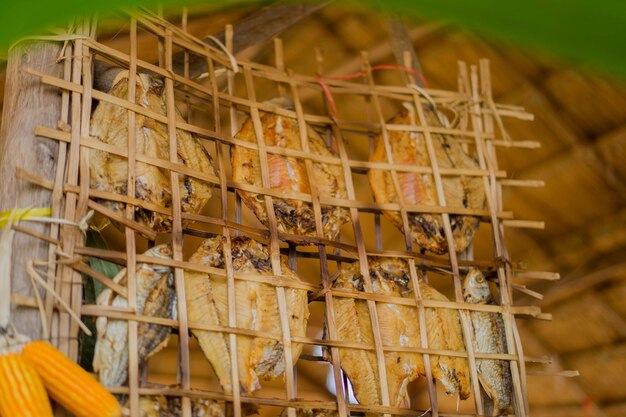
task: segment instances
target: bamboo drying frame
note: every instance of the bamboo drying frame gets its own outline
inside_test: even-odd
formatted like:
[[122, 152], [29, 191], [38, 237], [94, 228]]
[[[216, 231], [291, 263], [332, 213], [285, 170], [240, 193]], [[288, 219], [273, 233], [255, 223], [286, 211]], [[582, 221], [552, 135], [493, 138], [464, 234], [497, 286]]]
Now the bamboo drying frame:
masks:
[[[147, 11], [130, 13], [130, 53], [124, 54], [96, 41], [95, 22], [87, 20], [78, 25], [79, 38], [66, 45], [64, 78], [59, 78], [24, 68], [24, 72], [61, 91], [63, 111], [59, 128], [39, 126], [34, 133], [60, 143], [56, 177], [51, 181], [19, 170], [18, 177], [53, 191], [53, 215], [77, 221], [90, 209], [112, 218], [124, 226], [126, 250], [122, 252], [85, 247], [81, 233], [66, 226], [51, 226], [49, 237], [29, 232], [27, 228], [14, 227], [50, 243], [48, 260], [51, 266], [57, 259], [94, 256], [128, 266], [127, 288], [119, 285], [96, 273], [83, 262], [61, 263], [47, 273], [57, 292], [70, 303], [74, 311], [86, 316], [102, 316], [129, 321], [129, 387], [110, 388], [114, 393], [129, 393], [131, 416], [137, 416], [139, 395], [157, 393], [182, 397], [183, 416], [190, 416], [190, 397], [232, 401], [234, 417], [240, 417], [242, 402], [287, 407], [289, 417], [294, 417], [296, 408], [327, 408], [344, 417], [351, 412], [378, 412], [387, 415], [421, 415], [424, 411], [390, 407], [383, 353], [389, 351], [423, 353], [432, 416], [461, 414], [439, 412], [436, 386], [430, 368], [430, 354], [468, 357], [473, 393], [479, 392], [475, 358], [509, 360], [513, 377], [516, 416], [528, 416], [525, 362], [545, 362], [545, 358], [524, 357], [514, 316], [548, 319], [536, 306], [513, 306], [513, 276], [554, 280], [555, 274], [521, 270], [510, 263], [504, 239], [505, 227], [543, 228], [543, 222], [516, 219], [502, 207], [502, 187], [540, 187], [541, 181], [513, 180], [497, 164], [497, 147], [516, 147], [530, 149], [539, 146], [536, 142], [511, 140], [504, 132], [502, 118], [533, 119], [522, 108], [495, 104], [492, 98], [488, 63], [482, 60], [479, 68], [459, 65], [459, 92], [428, 89], [434, 102], [441, 105], [456, 101], [466, 104], [471, 127], [450, 128], [429, 125], [423, 107], [427, 102], [421, 94], [407, 86], [376, 85], [367, 55], [362, 56], [365, 83], [324, 79], [322, 54], [317, 53], [317, 76], [297, 74], [285, 69], [281, 40], [275, 40], [275, 67], [242, 60], [236, 64], [243, 75], [244, 97], [236, 95], [236, 77], [227, 54], [186, 34], [186, 11], [183, 15], [183, 30]], [[237, 328], [234, 307], [235, 279], [275, 285], [279, 308], [286, 366], [285, 399], [244, 396], [236, 388], [232, 395], [193, 389], [190, 378], [189, 357], [189, 328], [228, 333], [231, 347], [236, 345], [236, 335], [259, 336], [258, 332]], [[450, 214], [476, 215], [491, 225], [495, 256], [488, 260], [459, 259], [454, 250], [446, 257], [415, 253], [408, 232], [404, 234], [406, 251], [382, 249], [380, 214], [382, 210], [399, 211], [406, 231], [410, 212], [441, 214], [448, 246], [453, 247]], [[130, 174], [137, 162], [160, 166], [170, 171], [173, 207], [165, 209], [132, 197], [135, 183], [132, 173], [128, 177], [128, 196], [89, 189], [89, 149], [98, 149], [126, 158]], [[142, 322], [166, 325], [179, 330], [180, 359], [177, 388], [140, 388], [137, 349], [137, 324]], [[269, 188], [267, 154], [291, 155], [304, 161], [308, 177], [312, 176], [314, 161], [341, 166], [347, 189], [347, 199], [320, 197], [313, 180], [310, 194], [278, 192]], [[397, 172], [415, 172], [434, 176], [439, 206], [413, 206], [403, 202], [382, 204], [357, 199], [353, 178], [372, 168], [390, 170], [397, 195], [400, 196]], [[187, 321], [183, 281], [184, 269], [226, 276], [229, 303], [228, 326], [201, 325]], [[175, 320], [135, 315], [136, 295], [135, 267], [139, 261], [174, 267], [179, 317]], [[290, 347], [291, 342], [329, 347], [337, 396], [334, 403], [299, 399]], [[377, 356], [382, 404], [369, 406], [349, 404], [338, 352], [341, 347], [373, 350]], [[375, 304], [381, 301], [417, 307], [421, 325], [421, 348], [382, 345]], [[324, 301], [330, 340], [289, 335], [285, 288], [300, 288], [311, 292], [311, 301]], [[414, 291], [412, 299], [373, 294], [367, 267], [368, 256], [401, 257], [407, 259]], [[374, 332], [374, 346], [336, 340], [333, 297], [348, 297], [366, 301]], [[351, 121], [330, 113], [313, 115], [303, 110], [301, 89], [316, 90], [326, 101], [318, 76], [332, 93], [362, 96], [372, 112], [367, 123]], [[190, 264], [183, 259], [184, 235], [203, 236], [207, 233], [194, 228], [182, 229], [183, 219], [218, 226], [224, 239], [225, 269]], [[173, 259], [155, 259], [136, 253], [137, 232], [153, 238], [157, 234], [132, 220], [135, 205], [171, 216]], [[115, 148], [89, 136], [92, 99], [113, 103], [128, 110], [128, 149]], [[451, 308], [459, 311], [466, 353], [428, 348], [424, 308]], [[501, 312], [505, 322], [508, 354], [475, 353], [470, 342], [469, 311]], [[259, 277], [234, 272], [230, 257], [230, 237], [243, 234], [268, 243], [273, 275]], [[273, 210], [272, 198], [288, 198], [312, 204], [316, 228], [316, 237], [302, 237], [279, 232]], [[180, 128], [215, 146], [218, 176], [196, 173], [177, 161], [176, 133]], [[482, 177], [488, 205], [484, 210], [447, 207], [442, 186], [443, 175], [462, 175]], [[179, 173], [213, 184], [216, 193], [208, 204], [221, 204], [221, 217], [181, 212], [178, 182]], [[501, 305], [473, 305], [463, 303], [460, 274], [472, 265], [497, 276]], [[387, 132], [399, 130], [421, 132], [426, 142], [431, 166], [419, 167], [394, 165]], [[167, 125], [169, 138], [169, 160], [154, 159], [136, 151], [134, 138], [136, 113]], [[260, 156], [263, 187], [236, 183], [226, 177], [229, 158], [223, 147], [236, 145], [256, 150]], [[301, 151], [265, 145], [259, 112], [271, 112], [296, 119], [300, 129]], [[476, 149], [480, 169], [439, 168], [434, 152], [432, 134], [444, 134]], [[126, 101], [92, 88], [91, 69], [95, 58], [106, 58], [129, 70], [129, 95]], [[158, 115], [134, 103], [136, 73], [147, 70], [164, 78], [167, 116]], [[59, 348], [76, 360], [78, 327], [65, 312], [58, 311], [58, 320], [53, 320], [55, 305], [50, 295], [45, 298], [45, 312]], [[128, 298], [127, 309], [82, 304], [81, 273], [86, 273]], [[322, 233], [321, 206], [344, 206], [350, 213], [355, 242], [327, 240]], [[381, 133], [389, 159], [384, 163], [351, 159], [346, 149], [344, 134], [357, 134], [370, 139]], [[453, 279], [455, 300], [446, 302], [421, 299], [417, 270], [442, 272]], [[344, 262], [358, 259], [365, 282], [365, 292], [332, 289], [328, 262]], [[280, 252], [285, 252], [294, 266], [299, 258], [314, 257], [320, 260], [320, 284], [290, 281], [281, 275]], [[269, 219], [268, 229], [242, 224], [242, 208], [237, 189], [263, 195]], [[382, 98], [413, 103], [418, 123], [413, 126], [387, 124], [380, 103]], [[175, 106], [192, 107], [194, 100], [212, 105], [214, 130], [175, 120]], [[321, 156], [309, 152], [306, 123], [328, 131], [338, 141], [338, 156]], [[295, 110], [287, 110], [256, 100], [255, 78], [276, 83], [279, 93], [291, 96]], [[137, 58], [137, 28], [157, 36], [161, 53], [159, 66]], [[207, 59], [209, 87], [189, 78], [189, 53]], [[251, 117], [258, 142], [250, 143], [235, 138], [240, 110]], [[364, 239], [360, 213], [374, 213], [376, 238], [374, 250]], [[186, 57], [183, 74], [173, 73], [172, 58], [174, 48], [182, 48]], [[96, 198], [126, 203], [125, 214], [116, 214], [97, 202]], [[226, 68], [226, 91], [219, 91], [215, 68]], [[231, 348], [232, 378], [234, 387], [239, 386], [235, 348]], [[320, 254], [297, 251], [296, 244], [317, 244]], [[475, 416], [485, 414], [481, 395], [474, 395]], [[13, 302], [34, 308], [34, 300], [14, 295]], [[226, 48], [232, 50], [233, 38], [232, 28], [226, 27]], [[235, 194], [234, 221], [230, 219], [229, 198]], [[228, 110], [229, 127], [223, 127], [221, 109]], [[409, 84], [415, 83], [412, 73], [405, 76]], [[296, 243], [280, 248], [285, 239]]]

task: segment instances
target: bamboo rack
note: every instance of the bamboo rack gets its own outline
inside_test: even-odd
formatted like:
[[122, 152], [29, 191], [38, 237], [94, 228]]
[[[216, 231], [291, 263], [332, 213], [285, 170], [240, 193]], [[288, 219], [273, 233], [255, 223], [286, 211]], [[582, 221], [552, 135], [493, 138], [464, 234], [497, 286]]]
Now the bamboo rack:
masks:
[[[235, 70], [227, 53], [186, 33], [186, 13], [181, 28], [148, 11], [128, 12], [130, 32], [129, 54], [111, 48], [97, 41], [95, 22], [85, 19], [75, 30], [81, 36], [65, 46], [63, 76], [24, 67], [21, 72], [60, 92], [63, 106], [59, 126], [36, 126], [34, 133], [58, 144], [58, 164], [54, 178], [44, 178], [21, 168], [15, 173], [20, 180], [51, 191], [53, 216], [76, 221], [92, 210], [123, 225], [124, 248], [101, 249], [86, 247], [82, 234], [69, 226], [53, 226], [46, 235], [23, 226], [14, 226], [19, 232], [49, 244], [49, 282], [78, 315], [103, 316], [129, 322], [129, 386], [110, 388], [115, 393], [129, 394], [131, 416], [137, 416], [139, 395], [155, 394], [182, 397], [183, 416], [191, 416], [190, 398], [204, 398], [230, 402], [234, 417], [242, 417], [242, 404], [284, 407], [290, 417], [301, 407], [334, 410], [342, 417], [358, 412], [373, 412], [387, 415], [480, 416], [485, 414], [476, 367], [476, 358], [509, 360], [514, 386], [515, 416], [528, 416], [526, 362], [547, 363], [547, 359], [524, 356], [516, 320], [523, 318], [550, 319], [538, 307], [514, 305], [515, 277], [555, 280], [559, 275], [538, 271], [525, 271], [511, 263], [505, 241], [506, 228], [543, 228], [543, 222], [517, 218], [503, 206], [502, 187], [542, 187], [542, 180], [513, 180], [498, 164], [497, 152], [500, 147], [536, 148], [537, 142], [510, 139], [504, 129], [506, 118], [533, 119], [522, 108], [497, 104], [492, 99], [488, 61], [481, 61], [479, 66], [459, 65], [459, 91], [426, 90], [436, 105], [461, 109], [465, 122], [456, 127], [430, 126], [423, 108], [429, 103], [422, 94], [407, 85], [377, 85], [368, 55], [362, 55], [363, 77], [348, 81], [325, 78], [323, 56], [318, 52], [316, 74], [298, 74], [286, 69], [281, 40], [276, 38], [274, 67], [240, 59]], [[228, 333], [231, 349], [231, 363], [236, 367], [236, 335], [269, 336], [236, 327], [234, 292], [237, 279], [274, 285], [279, 306], [281, 335], [276, 339], [284, 344], [285, 376], [283, 397], [246, 396], [235, 389], [232, 395], [193, 387], [190, 363], [190, 328]], [[493, 257], [475, 260], [451, 251], [449, 255], [437, 256], [417, 252], [407, 231], [409, 213], [441, 214], [448, 247], [454, 247], [450, 215], [476, 215], [491, 231]], [[138, 162], [167, 169], [171, 183], [172, 207], [163, 207], [134, 198], [135, 178], [129, 175], [127, 196], [89, 188], [89, 150], [101, 150], [127, 159], [129, 174]], [[166, 325], [178, 330], [179, 348], [176, 387], [163, 388], [143, 386], [137, 356], [137, 325], [142, 322]], [[321, 197], [313, 180], [310, 194], [281, 192], [269, 187], [268, 156], [274, 154], [302, 159], [311, 178], [315, 161], [341, 167], [347, 189], [347, 199]], [[438, 198], [437, 205], [412, 205], [404, 202], [383, 204], [358, 198], [354, 179], [373, 168], [389, 170], [399, 196], [398, 172], [413, 172], [433, 176]], [[423, 353], [430, 410], [404, 409], [390, 406], [383, 354], [390, 351]], [[208, 326], [188, 321], [183, 283], [185, 270], [204, 272], [226, 277], [229, 303], [228, 326]], [[174, 270], [178, 307], [177, 321], [135, 314], [137, 291], [135, 269], [138, 262], [169, 266]], [[309, 399], [297, 389], [298, 374], [290, 354], [292, 342], [327, 348], [337, 394], [335, 402]], [[350, 404], [345, 377], [340, 369], [339, 351], [343, 347], [374, 351], [377, 357], [382, 404], [369, 406]], [[439, 409], [440, 392], [430, 370], [431, 354], [467, 358], [470, 366], [473, 408], [471, 413]], [[382, 344], [375, 303], [380, 302], [414, 306], [419, 312], [422, 347], [386, 346]], [[328, 338], [296, 337], [289, 334], [285, 294], [287, 288], [308, 290], [310, 303], [324, 303]], [[408, 262], [414, 293], [412, 299], [373, 294], [367, 266], [369, 256], [405, 258]], [[338, 296], [366, 301], [374, 334], [374, 345], [337, 340], [333, 304]], [[128, 111], [128, 148], [116, 148], [90, 136], [90, 118], [94, 100], [111, 103]], [[466, 352], [428, 348], [425, 308], [446, 308], [459, 312]], [[499, 355], [473, 352], [469, 324], [469, 311], [485, 311], [503, 314], [508, 352]], [[242, 234], [267, 244], [271, 255], [272, 276], [257, 276], [235, 272], [230, 261], [230, 238]], [[279, 232], [273, 208], [274, 198], [286, 198], [312, 204], [317, 232], [313, 238]], [[166, 240], [173, 248], [173, 259], [152, 258], [138, 252], [137, 246], [158, 237], [156, 233], [132, 218], [136, 206], [172, 217], [172, 228]], [[441, 178], [462, 175], [481, 178], [487, 197], [487, 206], [481, 210], [447, 206]], [[391, 131], [414, 131], [425, 137], [429, 156], [429, 166], [397, 165], [393, 160], [388, 138]], [[136, 150], [134, 133], [137, 114], [166, 125], [169, 138], [169, 159], [156, 159]], [[52, 330], [52, 341], [73, 359], [77, 360], [79, 328], [48, 294], [45, 298], [45, 315]], [[198, 137], [216, 160], [217, 176], [193, 171], [177, 160], [176, 130], [186, 131]], [[259, 112], [274, 113], [297, 120], [300, 130], [301, 151], [266, 145]], [[215, 193], [208, 204], [219, 208], [219, 215], [182, 213], [178, 177], [182, 174], [213, 185]], [[470, 267], [477, 267], [494, 279], [499, 289], [499, 305], [474, 305], [463, 302], [461, 278]], [[432, 136], [443, 134], [464, 144], [479, 160], [479, 169], [440, 168], [435, 154]], [[261, 161], [262, 187], [239, 183], [229, 178], [229, 147], [241, 146], [258, 152]], [[95, 61], [107, 61], [128, 69], [129, 93], [126, 101], [94, 88], [92, 69]], [[185, 256], [194, 237], [209, 237], [216, 234], [224, 236], [225, 267], [221, 269], [189, 263]], [[166, 117], [135, 104], [135, 79], [143, 71], [163, 77]], [[128, 299], [127, 309], [85, 304], [82, 299], [81, 273], [92, 277]], [[321, 206], [336, 206], [348, 209], [351, 230], [336, 240], [325, 239], [322, 229]], [[359, 260], [365, 283], [365, 292], [332, 289], [333, 273], [343, 263]], [[405, 249], [384, 248], [381, 211], [399, 211], [405, 230]], [[269, 219], [269, 228], [245, 220], [238, 190], [262, 195]], [[333, 96], [360, 97], [368, 121], [349, 119], [343, 111], [333, 114], [320, 79]], [[422, 299], [418, 283], [418, 272], [452, 284], [453, 298], [447, 302]], [[376, 135], [382, 135], [389, 159], [384, 163], [355, 158], [350, 151], [352, 141], [371, 142]], [[281, 271], [280, 254], [286, 254], [295, 270], [304, 259], [320, 262], [317, 282], [289, 280]], [[417, 111], [414, 126], [389, 124], [381, 102], [411, 102]], [[335, 137], [339, 156], [321, 156], [310, 152], [306, 124]], [[127, 285], [120, 285], [93, 270], [84, 262], [92, 256], [128, 267]], [[277, 94], [290, 96], [295, 110], [282, 109], [257, 99], [259, 79], [276, 85]], [[137, 32], [151, 33], [157, 40], [161, 54], [159, 65], [138, 59]], [[251, 117], [257, 140], [255, 144], [234, 138], [244, 117]], [[208, 70], [204, 82], [189, 77], [189, 57], [205, 60]], [[302, 97], [320, 96], [327, 110], [315, 114], [303, 102]], [[36, 308], [35, 299], [14, 293], [13, 304]], [[124, 214], [113, 213], [100, 202], [111, 201], [127, 204]], [[174, 72], [173, 55], [182, 49], [185, 57], [182, 73]], [[365, 237], [363, 224], [374, 219], [375, 241]], [[235, 35], [229, 26], [225, 32], [226, 48], [232, 50]], [[176, 108], [185, 109], [186, 121], [176, 120]], [[233, 386], [239, 386], [237, 370], [233, 369]], [[414, 74], [406, 74], [407, 84], [415, 84]], [[298, 249], [313, 244], [317, 251]], [[410, 58], [399, 64], [410, 66]], [[201, 117], [210, 123], [196, 123]]]

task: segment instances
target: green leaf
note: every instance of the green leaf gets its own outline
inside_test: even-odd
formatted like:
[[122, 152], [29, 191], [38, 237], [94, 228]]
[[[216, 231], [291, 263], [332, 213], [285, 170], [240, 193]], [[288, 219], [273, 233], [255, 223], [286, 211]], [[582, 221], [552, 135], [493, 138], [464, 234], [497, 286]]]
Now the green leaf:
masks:
[[[532, 0], [504, 2], [497, 0], [476, 0], [472, 1], [458, 0], [413, 0], [409, 2], [401, 0], [386, 0], [383, 7], [407, 16], [446, 20], [495, 40], [505, 40], [527, 48], [549, 53], [585, 66], [589, 66], [621, 76], [626, 78], [626, 56], [623, 52], [623, 45], [626, 38], [626, 2], [619, 0], [606, 0], [599, 2], [593, 2], [586, 0]], [[369, 0], [365, 3], [374, 4], [374, 0]]]
[[[116, 264], [99, 258], [91, 257], [89, 259], [89, 264], [92, 269], [103, 274], [109, 278], [114, 278], [122, 268]], [[108, 249], [108, 247], [100, 232], [90, 230], [87, 235], [86, 246], [103, 249]], [[97, 297], [105, 287], [103, 284], [90, 278], [93, 281], [95, 289], [95, 297]], [[95, 304], [95, 299], [93, 301]]]
[[[89, 336], [82, 332], [79, 334], [80, 354], [79, 364], [89, 372], [93, 372], [92, 364], [97, 336], [95, 322], [95, 318], [90, 316], [83, 316], [82, 320], [91, 331], [93, 335]], [[104, 288], [104, 285], [85, 274], [82, 274], [83, 288], [83, 300], [85, 304], [95, 304], [98, 296]], [[98, 258], [90, 257], [89, 264], [92, 269], [105, 275], [110, 278], [114, 278], [122, 268], [118, 265]], [[87, 233], [86, 246], [104, 249], [108, 248], [106, 243], [100, 232], [89, 230]]]
[[[546, 51], [554, 55], [621, 76], [626, 78], [626, 56], [623, 52], [623, 44], [626, 39], [626, 2], [619, 0], [608, 0], [592, 2], [587, 0], [532, 0], [503, 2], [498, 0], [408, 0], [361, 0], [352, 3], [399, 12], [408, 19], [417, 18], [443, 19], [491, 37], [515, 42], [521, 46]], [[69, 19], [94, 13], [110, 12], [136, 5], [154, 6], [156, 2], [145, 0], [107, 0], [93, 2], [78, 0], [32, 0], [28, 2], [5, 2], [0, 18], [0, 51], [5, 51], [11, 43], [24, 36], [37, 34], [52, 26], [64, 26]], [[239, 0], [207, 0], [202, 2], [203, 6], [228, 7], [238, 4], [250, 4], [255, 2]], [[199, 4], [200, 0], [162, 0], [162, 4], [172, 7]], [[258, 0], [257, 4], [266, 3]]]

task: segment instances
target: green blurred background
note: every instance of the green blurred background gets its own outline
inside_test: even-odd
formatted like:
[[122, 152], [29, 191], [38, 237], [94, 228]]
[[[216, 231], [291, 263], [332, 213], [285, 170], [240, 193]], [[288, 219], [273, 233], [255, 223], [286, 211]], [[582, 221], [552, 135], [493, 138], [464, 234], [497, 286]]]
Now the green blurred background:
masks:
[[[408, 19], [419, 18], [443, 19], [488, 36], [517, 43], [521, 46], [557, 56], [568, 60], [575, 64], [599, 70], [626, 79], [626, 55], [624, 48], [626, 37], [626, 0], [528, 0], [522, 1], [480, 0], [384, 0], [360, 0], [351, 3], [386, 9], [399, 13]], [[10, 44], [21, 37], [44, 33], [48, 28], [62, 26], [72, 17], [94, 13], [108, 12], [124, 7], [138, 5], [155, 6], [155, 1], [139, 0], [104, 0], [96, 1], [74, 0], [29, 0], [20, 2], [4, 0], [0, 17], [0, 56], [5, 57]], [[263, 2], [228, 0], [192, 0], [183, 2], [179, 0], [163, 0], [159, 2], [165, 6], [185, 3], [213, 5], [221, 8]]]

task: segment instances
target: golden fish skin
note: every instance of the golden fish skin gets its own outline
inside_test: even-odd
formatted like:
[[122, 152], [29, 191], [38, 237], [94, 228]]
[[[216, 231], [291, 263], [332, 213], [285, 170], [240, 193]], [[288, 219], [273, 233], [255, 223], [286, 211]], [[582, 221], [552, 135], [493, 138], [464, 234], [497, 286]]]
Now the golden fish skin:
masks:
[[[282, 342], [268, 338], [237, 335], [237, 354], [240, 385], [243, 392], [250, 393], [260, 388], [260, 379], [270, 380], [284, 374], [283, 347]], [[253, 330], [277, 337], [281, 337], [280, 317], [278, 309], [276, 289], [267, 284], [241, 280], [235, 280], [236, 323], [238, 328]], [[185, 287], [189, 322], [211, 325], [228, 326], [228, 302], [226, 277], [213, 274], [185, 271]], [[233, 390], [229, 338], [227, 334], [202, 330], [192, 330], [193, 335], [197, 338], [205, 355], [211, 364], [225, 392], [231, 394]], [[234, 271], [257, 275], [273, 275], [268, 248], [260, 243], [245, 237], [231, 239], [232, 262]], [[305, 336], [309, 314], [306, 290], [286, 288], [285, 292], [289, 319], [289, 328], [291, 336]], [[223, 241], [222, 236], [205, 240], [198, 250], [190, 257], [190, 262], [217, 268], [224, 268]], [[301, 279], [287, 266], [285, 258], [281, 258], [282, 274], [296, 281]], [[302, 351], [302, 345], [292, 342], [292, 356], [294, 365]]]
[[[106, 386], [122, 386], [128, 379], [128, 322], [124, 320], [109, 319], [105, 315], [96, 319], [97, 337], [93, 362], [94, 371], [98, 372], [100, 382]], [[137, 291], [136, 302], [136, 313], [140, 315], [172, 319], [176, 319], [176, 297], [172, 268], [151, 264], [138, 264], [135, 275]], [[141, 322], [138, 326], [138, 355], [140, 364], [167, 345], [171, 327]], [[98, 296], [97, 305], [119, 307], [128, 307], [128, 300], [107, 288]], [[172, 250], [166, 245], [158, 245], [146, 251], [145, 255], [171, 260]], [[124, 269], [115, 277], [114, 281], [126, 285], [126, 270]]]
[[[338, 417], [339, 414], [336, 410], [320, 409], [319, 408], [309, 409], [298, 408], [296, 411], [296, 417]], [[288, 412], [286, 407], [278, 417], [288, 417]]]
[[[447, 206], [461, 208], [483, 209], [485, 204], [485, 193], [482, 178], [474, 176], [445, 176], [441, 177]], [[442, 216], [433, 214], [408, 213], [409, 234], [414, 242], [422, 249], [438, 254], [449, 252], [443, 226]], [[424, 135], [416, 132], [394, 131], [388, 133], [389, 143], [394, 164], [427, 167], [431, 165]], [[398, 179], [403, 200], [407, 205], [439, 205], [433, 175], [410, 172], [397, 172]], [[439, 168], [479, 168], [478, 162], [466, 153], [457, 140], [442, 135], [432, 134], [433, 145]], [[381, 203], [399, 203], [400, 200], [396, 192], [390, 171], [377, 169], [370, 169], [368, 176], [375, 200]], [[478, 217], [457, 215], [450, 215], [455, 251], [460, 252], [467, 248], [480, 224]], [[387, 162], [387, 155], [382, 134], [377, 137], [375, 150], [370, 157], [371, 162]], [[407, 111], [403, 111], [388, 122], [389, 124], [412, 125], [414, 117]], [[384, 211], [385, 214], [395, 226], [404, 231], [402, 220], [399, 212]], [[426, 112], [429, 116], [429, 124], [436, 125], [436, 121], [431, 112]]]
[[[350, 380], [358, 402], [366, 405], [382, 405], [376, 355], [372, 350], [340, 348], [339, 353], [342, 368]], [[383, 302], [376, 302], [382, 345], [421, 347], [420, 328], [418, 310], [414, 307]], [[367, 301], [335, 296], [333, 300], [338, 340], [359, 342], [374, 346], [374, 340]], [[407, 390], [408, 384], [420, 376], [426, 376], [422, 354], [403, 352], [385, 352], [384, 356], [391, 407], [408, 406]], [[413, 287], [407, 263], [402, 259], [369, 257], [368, 261], [373, 293], [414, 299]], [[459, 319], [456, 310], [440, 308], [425, 308], [425, 316], [429, 348], [447, 350], [464, 351]], [[430, 355], [432, 375], [441, 382], [449, 395], [457, 395], [464, 399], [469, 397], [470, 388], [468, 363], [464, 358]], [[364, 283], [357, 261], [341, 270], [332, 287], [356, 291], [364, 291]], [[419, 279], [419, 288], [423, 299], [447, 301], [446, 297]]]
[[[177, 397], [153, 396], [141, 396], [139, 400], [139, 417], [182, 417], [182, 410], [181, 399]], [[191, 401], [192, 417], [225, 417], [224, 405], [216, 401], [206, 399], [192, 398]]]
[[[89, 150], [90, 188], [127, 196], [128, 170], [128, 159], [103, 151]], [[102, 100], [95, 109], [91, 119], [90, 135], [103, 142], [125, 151], [128, 149], [128, 110]], [[165, 208], [172, 208], [172, 190], [169, 170], [153, 165], [137, 161], [135, 169], [135, 197], [146, 202]], [[152, 158], [169, 160], [169, 136], [167, 126], [137, 113], [135, 125], [136, 152]], [[177, 146], [178, 162], [198, 172], [210, 175], [216, 175], [213, 160], [199, 140], [187, 131], [177, 130]], [[144, 74], [138, 74], [136, 89], [136, 103], [140, 106], [162, 115], [166, 115], [166, 107], [163, 83], [161, 79]], [[185, 175], [179, 175], [179, 185], [182, 211], [188, 213], [198, 213], [211, 197], [211, 185]], [[172, 217], [136, 206], [134, 216], [134, 220], [158, 232], [170, 232], [172, 227]], [[128, 98], [128, 78], [122, 78], [113, 87], [109, 94], [124, 99]], [[119, 213], [124, 213], [126, 204], [112, 201], [101, 201], [105, 206]], [[175, 118], [179, 122], [185, 122], [177, 109]]]
[[[270, 185], [272, 189], [310, 194], [310, 185], [303, 159], [268, 153], [268, 165]], [[311, 204], [301, 201], [273, 197], [273, 203], [279, 232], [310, 236], [316, 236], [314, 212]], [[268, 113], [261, 112], [260, 115], [265, 145], [302, 151], [299, 126], [296, 119]], [[262, 181], [260, 159], [257, 151], [240, 146], [234, 146], [232, 150], [233, 180], [261, 187]], [[313, 161], [313, 173], [316, 186], [321, 197], [347, 198], [345, 180], [340, 166]], [[321, 210], [323, 236], [332, 240], [338, 235], [340, 227], [349, 220], [348, 209], [322, 205]], [[239, 191], [241, 198], [263, 224], [269, 226], [264, 196], [252, 193]], [[317, 132], [307, 125], [307, 134], [310, 152], [322, 156], [336, 156], [336, 152], [330, 149]], [[250, 142], [257, 143], [253, 121], [249, 117], [243, 124], [235, 138]]]
[[[506, 415], [512, 412], [512, 390], [513, 386], [509, 362], [504, 360], [476, 359], [476, 364], [481, 385], [487, 394], [493, 401], [495, 415]], [[505, 330], [502, 315], [498, 313], [470, 311], [473, 334], [473, 346], [476, 353], [508, 353], [505, 335]], [[472, 269], [467, 274], [463, 284], [465, 302], [473, 304], [496, 304], [489, 288], [488, 282], [478, 269]]]

